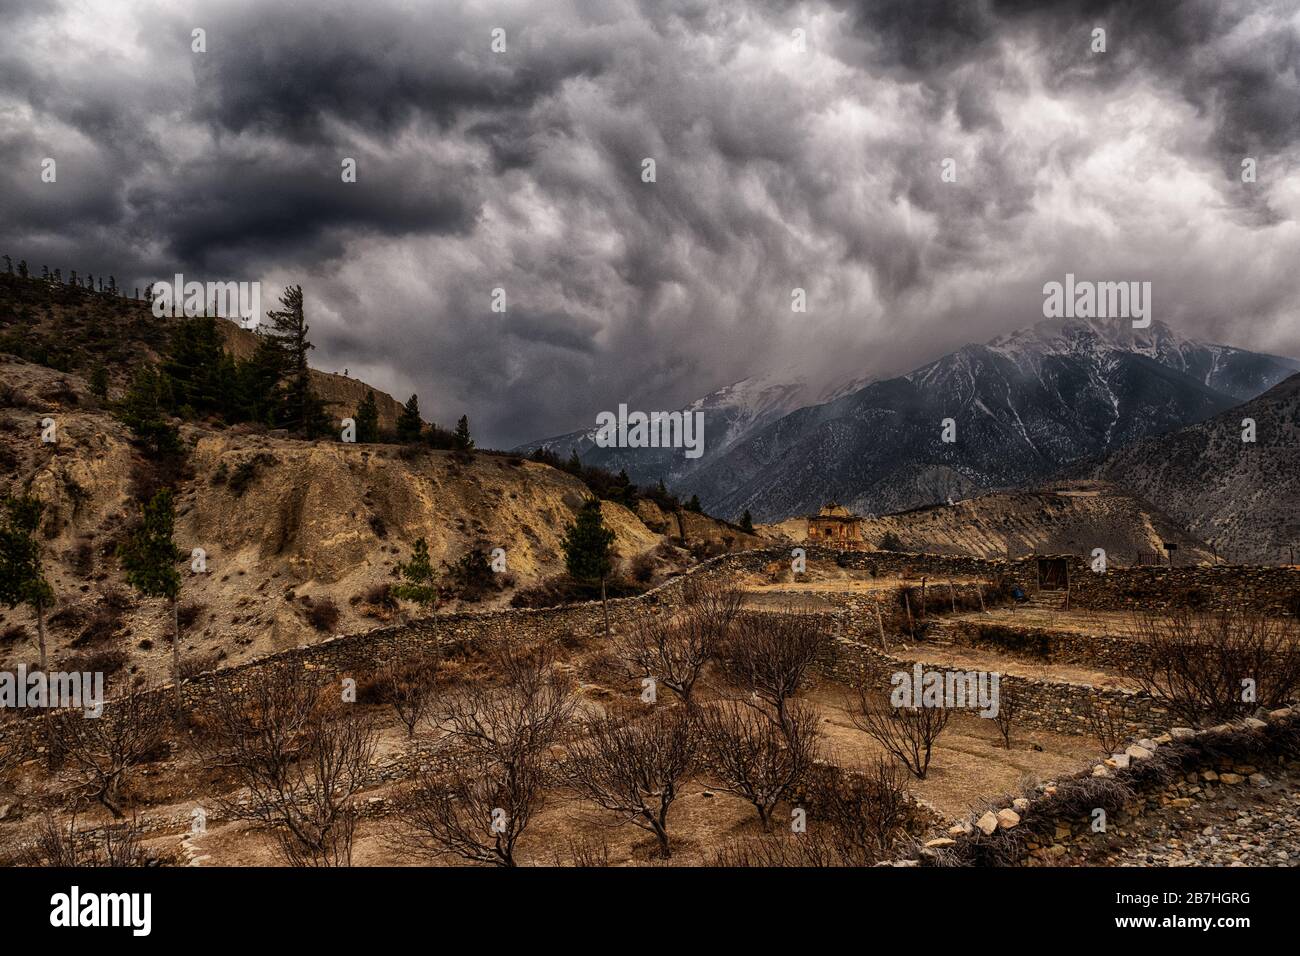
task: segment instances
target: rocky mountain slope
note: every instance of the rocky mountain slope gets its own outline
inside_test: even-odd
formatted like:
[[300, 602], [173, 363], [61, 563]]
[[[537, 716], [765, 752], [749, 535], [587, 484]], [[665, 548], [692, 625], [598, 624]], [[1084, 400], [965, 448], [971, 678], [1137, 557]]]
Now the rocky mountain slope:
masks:
[[[427, 447], [293, 440], [247, 426], [223, 429], [181, 425], [188, 469], [177, 484], [176, 542], [184, 555], [203, 548], [207, 572], [192, 573], [188, 559], [182, 566], [185, 659], [215, 665], [375, 626], [418, 609], [382, 600], [383, 586], [397, 581], [397, 564], [408, 559], [416, 538], [426, 538], [434, 565], [454, 562], [473, 547], [506, 549], [507, 569], [500, 589], [472, 607], [503, 605], [516, 592], [564, 571], [561, 537], [590, 491], [579, 479], [546, 465], [500, 454], [476, 454], [468, 463]], [[41, 532], [48, 573], [59, 599], [49, 618], [53, 662], [80, 656], [120, 652], [125, 666], [162, 674], [169, 664], [168, 620], [163, 602], [140, 599], [124, 583], [114, 547], [138, 518], [140, 490], [153, 480], [153, 466], [132, 444], [128, 430], [100, 406], [81, 377], [0, 354], [0, 493], [28, 491], [47, 504]], [[679, 535], [674, 522], [644, 501], [645, 519], [617, 503], [602, 502], [605, 523], [616, 533], [615, 552], [624, 566], [645, 554], [652, 572], [670, 573], [696, 557], [668, 540]], [[30, 610], [0, 608], [0, 667], [35, 660]], [[702, 515], [686, 515], [687, 545], [719, 550], [753, 541]], [[40, 441], [40, 422], [49, 417], [57, 424], [57, 442]]]
[[[891, 534], [901, 550], [991, 558], [1030, 553], [1091, 555], [1093, 548], [1104, 548], [1112, 565], [1128, 566], [1140, 559], [1148, 563], [1163, 555], [1164, 543], [1178, 544], [1176, 563], [1210, 562], [1213, 557], [1206, 545], [1183, 530], [1179, 523], [1142, 500], [1109, 483], [1095, 482], [1071, 482], [1057, 487], [1013, 493], [990, 493], [947, 505], [931, 505], [866, 520], [862, 530], [869, 545], [878, 546]], [[765, 533], [803, 543], [807, 538], [807, 519], [796, 517], [759, 529]]]
[[[701, 466], [681, 482], [683, 491], [697, 494], [710, 512], [733, 516], [749, 509], [756, 520], [769, 521], [813, 511], [832, 498], [860, 513], [897, 511], [993, 489], [1033, 485], [1070, 462], [1113, 451], [1139, 439], [1214, 416], [1293, 373], [1298, 364], [1290, 360], [1182, 339], [1158, 322], [1146, 330], [1118, 329], [1100, 321], [1052, 321], [979, 345], [969, 345], [901, 377], [875, 382], [834, 401], [797, 410], [754, 431], [720, 454], [708, 446]], [[946, 418], [955, 424], [955, 442], [943, 441]]]
[[[1273, 563], [1290, 559], [1290, 546], [1300, 555], [1300, 375], [1292, 376], [1255, 399], [1202, 422], [1138, 442], [1112, 454], [1096, 469], [1096, 474], [1160, 504], [1170, 514], [1234, 561]], [[1256, 442], [1243, 442], [1243, 419], [1255, 420]]]

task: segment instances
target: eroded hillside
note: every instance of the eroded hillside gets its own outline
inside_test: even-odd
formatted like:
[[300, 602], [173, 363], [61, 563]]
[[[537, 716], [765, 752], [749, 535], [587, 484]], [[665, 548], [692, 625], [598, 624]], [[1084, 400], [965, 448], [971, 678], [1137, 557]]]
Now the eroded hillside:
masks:
[[[184, 654], [210, 667], [376, 625], [414, 608], [394, 609], [373, 595], [397, 579], [397, 565], [408, 558], [416, 538], [426, 538], [434, 565], [454, 562], [473, 547], [506, 549], [506, 586], [480, 603], [505, 604], [514, 592], [563, 572], [562, 535], [589, 491], [579, 479], [541, 463], [501, 455], [475, 454], [469, 462], [422, 446], [297, 441], [243, 426], [219, 430], [182, 425], [188, 468], [177, 483], [176, 543], [184, 554], [203, 549], [207, 572], [185, 571], [183, 588]], [[130, 664], [152, 672], [165, 670], [168, 652], [167, 614], [161, 602], [140, 599], [124, 584], [114, 548], [138, 517], [139, 495], [159, 479], [150, 463], [133, 445], [128, 430], [95, 400], [81, 377], [0, 355], [0, 469], [6, 492], [31, 492], [47, 505], [41, 530], [49, 575], [59, 599], [49, 618], [52, 659], [120, 651]], [[651, 573], [668, 571], [694, 557], [667, 541], [679, 533], [662, 513], [648, 515], [654, 528], [619, 503], [602, 502], [604, 521], [616, 533], [615, 551], [624, 568], [642, 554]], [[36, 658], [29, 610], [0, 608], [0, 661], [9, 666]], [[687, 542], [717, 549], [742, 546], [748, 539], [701, 515], [686, 516]], [[54, 421], [54, 443], [41, 441], [41, 422]], [[332, 601], [338, 619], [316, 609]]]

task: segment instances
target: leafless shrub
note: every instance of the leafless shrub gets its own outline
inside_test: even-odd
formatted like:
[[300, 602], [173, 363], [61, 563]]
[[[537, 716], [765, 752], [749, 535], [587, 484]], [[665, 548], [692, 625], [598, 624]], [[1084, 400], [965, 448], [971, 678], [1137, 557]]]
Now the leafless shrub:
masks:
[[431, 721], [445, 733], [448, 749], [456, 752], [456, 762], [447, 776], [424, 774], [407, 802], [407, 811], [389, 832], [390, 843], [400, 850], [415, 855], [454, 855], [471, 861], [509, 867], [516, 865], [515, 846], [543, 802], [545, 791], [545, 761], [572, 715], [574, 703], [569, 680], [556, 669], [553, 648], [545, 644], [532, 648], [516, 648], [503, 643], [489, 652], [503, 680], [501, 685], [472, 684], [459, 695], [445, 699]]
[[801, 834], [774, 832], [727, 842], [712, 853], [707, 864], [712, 867], [735, 868], [820, 868], [863, 865], [846, 856], [843, 847], [830, 831], [821, 830]]
[[340, 616], [339, 608], [333, 599], [327, 597], [315, 599], [305, 613], [309, 624], [318, 631], [328, 633], [333, 631], [337, 626]]
[[[1258, 707], [1275, 708], [1284, 706], [1300, 687], [1300, 623], [1289, 619], [1269, 618], [1257, 613], [1227, 612], [1201, 616], [1182, 610], [1165, 618], [1147, 614], [1134, 617], [1133, 633], [1146, 645], [1146, 652], [1135, 665], [1134, 674], [1142, 689], [1162, 701], [1171, 713], [1192, 725], [1211, 723], [1249, 714]], [[1242, 691], [1247, 685], [1256, 689], [1252, 700]]]
[[724, 659], [727, 671], [732, 680], [754, 693], [771, 707], [780, 726], [788, 730], [787, 702], [801, 686], [807, 671], [827, 641], [827, 636], [818, 618], [814, 614], [791, 607], [780, 613], [743, 613], [737, 616], [731, 637], [724, 649]]
[[556, 850], [552, 855], [552, 865], [557, 867], [566, 866], [581, 868], [601, 868], [610, 866], [610, 849], [607, 843], [583, 838], [571, 839], [566, 842], [563, 852]]
[[946, 726], [952, 713], [948, 708], [931, 706], [911, 707], [893, 707], [887, 698], [869, 691], [866, 687], [858, 687], [858, 709], [850, 714], [855, 726], [867, 733], [898, 759], [920, 780], [926, 777], [934, 744]]
[[52, 744], [61, 757], [72, 761], [95, 799], [119, 819], [124, 816], [120, 797], [122, 787], [136, 766], [158, 755], [171, 719], [171, 709], [163, 695], [144, 686], [133, 686], [98, 718], [88, 718], [79, 710], [59, 711], [51, 714], [48, 723]]
[[800, 783], [816, 758], [818, 715], [814, 709], [797, 700], [787, 708], [787, 730], [760, 711], [742, 701], [725, 700], [699, 708], [696, 715], [704, 747], [704, 761], [712, 777], [719, 781], [718, 788], [741, 796], [755, 807], [765, 831], [770, 828], [773, 809]]
[[697, 738], [689, 712], [684, 708], [660, 708], [636, 722], [606, 717], [589, 725], [586, 735], [571, 744], [566, 767], [568, 780], [575, 790], [601, 807], [622, 816], [625, 821], [654, 834], [658, 841], [659, 856], [666, 859], [672, 855], [666, 819], [681, 782], [693, 768], [696, 756]]
[[1119, 704], [1107, 704], [1098, 699], [1090, 698], [1084, 708], [1083, 714], [1090, 732], [1099, 745], [1103, 753], [1108, 756], [1118, 752], [1129, 735], [1122, 708]]
[[140, 831], [135, 819], [128, 823], [100, 828], [95, 833], [83, 834], [77, 831], [75, 813], [66, 825], [61, 824], [51, 815], [46, 815], [37, 826], [36, 839], [18, 858], [22, 865], [33, 867], [91, 868], [106, 867], [142, 867], [148, 865], [150, 859], [140, 844]]
[[436, 652], [430, 652], [412, 660], [391, 660], [380, 668], [377, 677], [377, 685], [381, 699], [392, 707], [407, 730], [408, 737], [413, 737], [417, 725], [429, 716], [438, 674], [439, 658]]
[[269, 669], [241, 692], [218, 683], [202, 718], [206, 735], [200, 739], [214, 762], [231, 767], [249, 794], [247, 800], [221, 799], [222, 808], [233, 818], [255, 820], [273, 832], [281, 857], [292, 866], [349, 866], [357, 812], [354, 799], [360, 789], [375, 749], [374, 731], [360, 715], [324, 701], [318, 686], [285, 668]]
[[688, 579], [682, 583], [682, 610], [674, 616], [644, 614], [635, 621], [630, 632], [617, 640], [618, 652], [633, 670], [644, 677], [651, 677], [688, 702], [705, 666], [716, 657], [729, 635], [742, 601], [741, 591], [719, 582]]
[[848, 770], [829, 765], [819, 765], [811, 775], [805, 792], [813, 827], [825, 826], [832, 835], [841, 857], [853, 865], [868, 865], [886, 856], [900, 838], [919, 825], [918, 808], [905, 788], [906, 772], [897, 762], [885, 757], [875, 757], [863, 770]]

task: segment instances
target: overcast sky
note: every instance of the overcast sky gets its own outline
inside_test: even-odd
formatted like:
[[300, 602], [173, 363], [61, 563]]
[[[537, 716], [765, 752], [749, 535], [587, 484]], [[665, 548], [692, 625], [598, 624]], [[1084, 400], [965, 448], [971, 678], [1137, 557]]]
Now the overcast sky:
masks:
[[[181, 270], [190, 278], [262, 280], [272, 299], [286, 282], [303, 284], [320, 367], [358, 375], [402, 398], [418, 391], [424, 415], [447, 425], [466, 412], [482, 444], [500, 446], [592, 425], [599, 409], [674, 407], [751, 373], [790, 370], [822, 377], [900, 373], [949, 349], [1040, 320], [1043, 282], [1064, 277], [1151, 280], [1155, 318], [1204, 339], [1300, 357], [1300, 0], [1068, 3], [913, 0], [797, 3], [703, 0], [470, 2], [246, 2], [0, 0], [0, 253], [85, 273], [115, 273], [128, 287]], [[808, 313], [791, 313], [793, 287], [807, 289]], [[42, 158], [57, 159], [57, 183], [40, 182]], [[1242, 158], [1258, 160], [1258, 182], [1241, 182]], [[358, 160], [358, 182], [342, 183], [342, 158]], [[506, 289], [507, 313], [489, 311], [494, 287]], [[955, 159], [957, 183], [940, 181], [943, 159]], [[205, 29], [207, 53], [191, 52], [193, 29]], [[645, 157], [656, 160], [657, 183], [640, 180]], [[1106, 53], [1091, 52], [1095, 27], [1106, 29]], [[505, 30], [506, 52], [491, 51], [493, 28]]]

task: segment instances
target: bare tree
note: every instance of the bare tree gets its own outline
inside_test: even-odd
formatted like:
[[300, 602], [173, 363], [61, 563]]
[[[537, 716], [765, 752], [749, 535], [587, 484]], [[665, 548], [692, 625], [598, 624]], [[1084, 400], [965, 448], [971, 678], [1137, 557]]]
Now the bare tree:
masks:
[[587, 734], [572, 743], [566, 767], [568, 779], [575, 790], [600, 806], [623, 817], [625, 821], [653, 833], [658, 840], [660, 857], [672, 856], [666, 820], [680, 784], [694, 766], [697, 744], [692, 718], [685, 708], [660, 708], [636, 722], [606, 717], [589, 725]]
[[134, 768], [156, 754], [162, 745], [172, 712], [159, 692], [143, 686], [131, 687], [97, 718], [87, 717], [81, 710], [66, 710], [52, 714], [49, 723], [50, 734], [61, 755], [73, 763], [90, 789], [93, 797], [119, 819], [124, 816], [121, 804], [121, 790]]
[[557, 669], [553, 649], [549, 643], [530, 648], [518, 648], [502, 643], [490, 651], [502, 684], [476, 684], [445, 700], [432, 722], [444, 732], [446, 747], [454, 756], [455, 764], [447, 775], [424, 774], [407, 800], [407, 811], [389, 832], [390, 843], [404, 852], [419, 855], [454, 855], [475, 862], [511, 867], [516, 865], [515, 846], [544, 801], [546, 781], [545, 762], [571, 718], [575, 704], [569, 680]]
[[1010, 734], [1013, 725], [1017, 720], [1021, 710], [1022, 699], [1019, 692], [1013, 686], [1000, 682], [998, 690], [998, 700], [997, 709], [992, 718], [1002, 738], [1002, 744], [1005, 749], [1010, 749]]
[[1109, 706], [1099, 700], [1090, 698], [1085, 705], [1083, 715], [1094, 738], [1106, 756], [1115, 754], [1129, 737], [1128, 726], [1124, 718], [1122, 707], [1117, 703]]
[[382, 697], [393, 709], [402, 723], [407, 729], [407, 738], [414, 737], [415, 728], [430, 715], [439, 667], [439, 656], [432, 652], [418, 656], [415, 660], [393, 660], [386, 663], [379, 669], [377, 684]]
[[1300, 687], [1300, 623], [1293, 619], [1269, 618], [1257, 613], [1227, 612], [1200, 616], [1184, 610], [1168, 616], [1142, 614], [1134, 618], [1133, 632], [1146, 649], [1134, 666], [1134, 675], [1143, 690], [1162, 701], [1172, 714], [1193, 725], [1220, 721], [1249, 714], [1260, 706], [1271, 708], [1284, 706]]
[[804, 778], [816, 758], [818, 717], [816, 710], [797, 700], [787, 707], [787, 727], [783, 728], [763, 713], [741, 701], [725, 700], [699, 708], [696, 716], [704, 747], [704, 761], [711, 775], [720, 782], [718, 788], [741, 796], [755, 807], [764, 830], [770, 830], [772, 811]]
[[231, 817], [258, 821], [273, 833], [282, 858], [292, 866], [349, 866], [357, 814], [355, 799], [363, 784], [375, 751], [375, 735], [370, 723], [348, 705], [327, 703], [318, 686], [287, 668], [268, 669], [241, 692], [222, 684], [216, 686], [205, 715], [208, 734], [202, 743], [214, 759], [232, 768], [247, 791], [245, 800], [234, 794], [219, 801]]
[[618, 652], [632, 669], [644, 677], [651, 677], [689, 703], [694, 687], [707, 664], [716, 657], [727, 639], [740, 608], [743, 595], [739, 590], [722, 582], [689, 578], [681, 584], [681, 611], [673, 616], [643, 614], [634, 623], [630, 633], [620, 637], [617, 643]]
[[748, 612], [737, 616], [732, 638], [725, 647], [725, 660], [729, 677], [772, 707], [777, 723], [789, 733], [787, 702], [801, 686], [807, 671], [827, 642], [828, 637], [818, 617], [812, 613], [790, 607], [779, 613]]
[[864, 687], [858, 687], [858, 710], [849, 714], [855, 725], [872, 737], [906, 766], [917, 778], [924, 779], [928, 771], [933, 746], [950, 719], [951, 711], [943, 707], [924, 706], [918, 707], [893, 707], [886, 697], [872, 693]]

